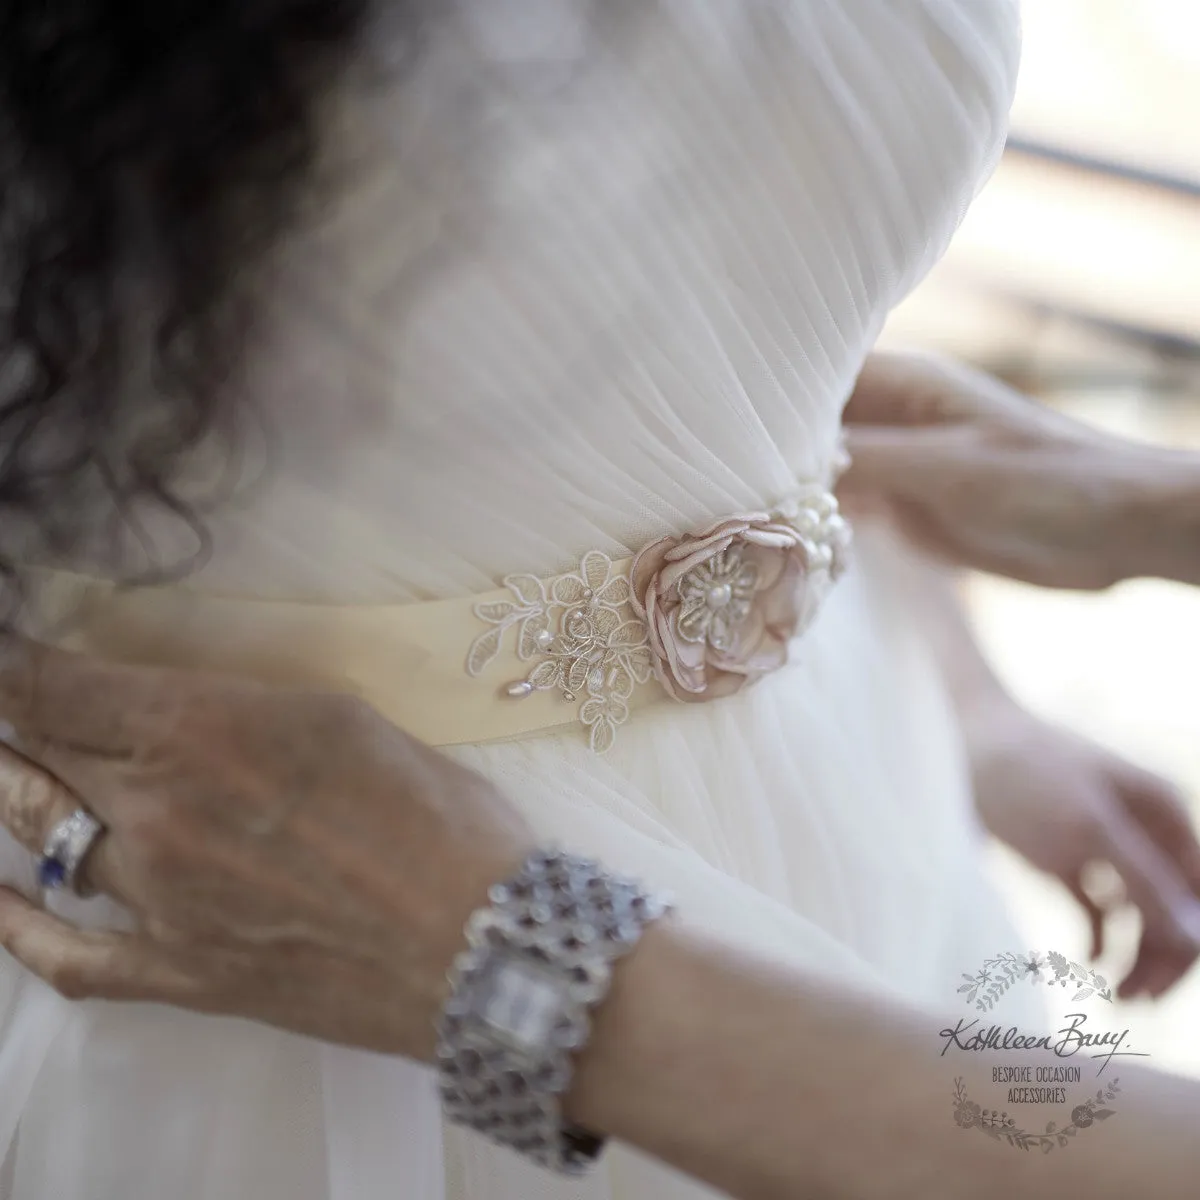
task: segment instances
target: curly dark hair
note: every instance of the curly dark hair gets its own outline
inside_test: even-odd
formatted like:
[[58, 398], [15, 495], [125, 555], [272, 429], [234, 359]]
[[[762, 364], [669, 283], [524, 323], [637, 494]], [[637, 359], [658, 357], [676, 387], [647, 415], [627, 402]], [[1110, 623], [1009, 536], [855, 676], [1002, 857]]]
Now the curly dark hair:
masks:
[[209, 439], [232, 436], [229, 394], [244, 352], [245, 317], [256, 271], [293, 217], [316, 146], [317, 106], [324, 86], [335, 78], [366, 15], [369, 0], [0, 0], [0, 579], [9, 602], [21, 598], [22, 563], [135, 546], [143, 506], [165, 509], [196, 529], [198, 554], [206, 546], [200, 510], [178, 487], [191, 452]]

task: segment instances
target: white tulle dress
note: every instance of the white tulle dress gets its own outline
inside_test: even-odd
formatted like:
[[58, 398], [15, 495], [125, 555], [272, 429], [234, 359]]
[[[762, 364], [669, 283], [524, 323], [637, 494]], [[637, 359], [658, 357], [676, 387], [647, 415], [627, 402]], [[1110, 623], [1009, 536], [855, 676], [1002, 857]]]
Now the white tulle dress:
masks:
[[[1017, 12], [1009, 0], [461, 0], [447, 8], [415, 63], [381, 14], [328, 114], [327, 208], [291, 245], [253, 383], [272, 451], [261, 478], [213, 519], [217, 553], [190, 585], [247, 605], [398, 606], [487, 592], [511, 571], [553, 576], [595, 549], [620, 559], [650, 540], [732, 513], [768, 507], [830, 471], [844, 399], [889, 310], [935, 262], [1000, 151], [1018, 54]], [[952, 1000], [961, 973], [1012, 942], [1003, 912], [985, 884], [953, 714], [888, 550], [862, 534], [855, 561], [784, 668], [732, 699], [634, 712], [608, 754], [595, 754], [576, 728], [448, 751], [498, 783], [546, 834], [671, 889], [690, 918], [730, 932], [766, 952], [940, 1007]], [[430, 1075], [413, 1066], [253, 1026], [147, 1006], [67, 1003], [6, 960], [0, 967], [0, 1198], [21, 1200], [699, 1200], [706, 1190], [618, 1146], [583, 1183], [559, 1181], [440, 1122]], [[0, 880], [32, 887], [30, 856], [0, 836]], [[82, 923], [122, 919], [107, 902], [53, 901]]]

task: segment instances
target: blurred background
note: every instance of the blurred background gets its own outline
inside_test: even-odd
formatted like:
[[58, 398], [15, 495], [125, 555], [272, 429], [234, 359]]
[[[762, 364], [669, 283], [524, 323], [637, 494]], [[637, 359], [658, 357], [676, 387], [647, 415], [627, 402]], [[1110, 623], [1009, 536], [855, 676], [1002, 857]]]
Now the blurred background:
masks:
[[[945, 261], [892, 320], [884, 341], [944, 350], [985, 368], [1083, 418], [1142, 440], [1200, 447], [1200, 12], [1194, 0], [1032, 0], [1024, 6], [1024, 57], [1009, 146], [997, 174], [978, 199]], [[1200, 590], [1142, 581], [1099, 595], [1057, 594], [981, 578], [969, 586], [978, 627], [997, 671], [1030, 706], [1171, 777], [1186, 790], [1200, 821]], [[998, 850], [993, 864], [1033, 948], [1085, 954], [1087, 928], [1060, 888]], [[1129, 1028], [1159, 1064], [1200, 1077], [1200, 970], [1161, 1001], [1127, 1004]], [[1121, 924], [1101, 971], [1112, 979], [1132, 959], [1136, 923]]]

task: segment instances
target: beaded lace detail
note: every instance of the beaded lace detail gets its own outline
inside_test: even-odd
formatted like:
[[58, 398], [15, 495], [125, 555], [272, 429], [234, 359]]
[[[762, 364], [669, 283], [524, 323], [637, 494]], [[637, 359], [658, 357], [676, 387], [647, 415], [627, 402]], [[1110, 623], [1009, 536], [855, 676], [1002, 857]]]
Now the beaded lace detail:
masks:
[[578, 570], [544, 581], [530, 574], [513, 574], [503, 580], [511, 599], [479, 601], [473, 612], [489, 627], [475, 638], [467, 655], [466, 672], [476, 678], [497, 658], [511, 629], [518, 659], [533, 664], [525, 676], [504, 686], [506, 696], [515, 700], [538, 691], [557, 691], [567, 701], [579, 704], [578, 719], [588, 731], [592, 751], [606, 752], [630, 714], [628, 701], [635, 687], [656, 678], [673, 698], [689, 702], [727, 696], [785, 662], [787, 641], [806, 624], [825, 589], [842, 572], [850, 534], [832, 494], [823, 488], [811, 488], [773, 511], [733, 516], [695, 533], [663, 538], [642, 549], [622, 571], [607, 554], [594, 550], [585, 555]]
[[595, 550], [584, 557], [579, 570], [545, 582], [529, 574], [509, 575], [503, 582], [514, 599], [477, 604], [474, 613], [491, 627], [473, 641], [467, 659], [467, 673], [477, 677], [497, 655], [509, 630], [513, 630], [519, 659], [536, 663], [524, 679], [512, 682], [505, 691], [514, 698], [545, 690], [558, 690], [567, 701], [580, 701], [579, 720], [588, 729], [591, 748], [600, 753], [612, 746], [617, 728], [629, 718], [628, 699], [636, 685], [649, 682], [653, 669], [646, 624], [632, 610], [629, 577], [615, 572], [610, 557]]

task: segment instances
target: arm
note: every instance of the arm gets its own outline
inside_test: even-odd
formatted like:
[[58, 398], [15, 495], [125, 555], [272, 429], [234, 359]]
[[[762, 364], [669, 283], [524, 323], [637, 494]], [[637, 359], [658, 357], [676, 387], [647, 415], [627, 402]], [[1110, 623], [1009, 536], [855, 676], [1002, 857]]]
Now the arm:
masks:
[[[1194, 1138], [1195, 1115], [1200, 1109], [1200, 1083], [1121, 1068], [1122, 1110], [1096, 1138], [1050, 1154], [1025, 1153], [955, 1124], [950, 1111], [954, 1075], [964, 1070], [937, 1057], [936, 1032], [954, 1020], [903, 1008], [885, 999], [747, 957], [728, 947], [664, 923], [652, 931], [619, 974], [579, 1074], [571, 1111], [580, 1122], [609, 1132], [744, 1200], [851, 1197], [855, 1200], [1012, 1200], [1087, 1196], [1093, 1200], [1171, 1200], [1194, 1196], [1200, 1153]], [[974, 1091], [984, 1091], [993, 1060], [982, 1055]]]
[[1090, 867], [1106, 861], [1119, 875], [1126, 900], [1140, 911], [1141, 927], [1137, 958], [1119, 988], [1120, 997], [1161, 996], [1190, 970], [1200, 954], [1200, 846], [1188, 804], [1171, 783], [1028, 711], [1006, 690], [989, 665], [974, 636], [952, 576], [911, 556], [922, 613], [962, 726], [978, 813], [987, 829], [1036, 868], [1057, 879], [1081, 907], [1091, 927], [1093, 959], [1104, 954], [1108, 902], [1091, 895], [1086, 884]]
[[[0, 946], [72, 999], [144, 1000], [260, 1021], [322, 1039], [430, 1062], [448, 965], [463, 945], [465, 920], [528, 853], [536, 840], [515, 806], [486, 781], [403, 734], [364, 706], [341, 697], [281, 691], [214, 675], [117, 666], [55, 650], [12, 645], [0, 669], [0, 709], [36, 762], [0, 747], [0, 822], [36, 854], [53, 822], [84, 798], [106, 830], [83, 866], [89, 882], [141, 918], [135, 932], [80, 930], [0, 888]], [[732, 908], [723, 938], [660, 921], [620, 966], [570, 1096], [573, 1117], [749, 1200], [789, 1197], [925, 1200], [960, 1196], [1169, 1200], [1189, 1196], [1200, 1156], [1191, 1132], [1200, 1085], [1121, 1070], [1129, 1113], [1088, 1143], [1038, 1161], [953, 1123], [952, 1080], [964, 1067], [937, 1057], [938, 1034], [951, 1020], [901, 1005], [853, 958], [759, 896], [712, 872], [692, 883], [682, 912]], [[808, 941], [809, 951], [780, 961], [733, 948], [756, 937], [756, 924], [787, 920], [785, 943]], [[627, 829], [628, 856], [670, 874], [668, 850]]]
[[1176, 453], [1161, 452], [1150, 455], [1139, 488], [1133, 490], [1128, 502], [1132, 511], [1131, 524], [1144, 532], [1139, 542], [1141, 553], [1127, 568], [1129, 576], [1140, 575], [1165, 578], [1200, 586], [1200, 453]]
[[[1100, 1200], [1192, 1200], [1200, 1156], [1193, 1134], [1200, 1084], [1121, 1065], [1122, 1112], [1097, 1136], [1045, 1157], [1027, 1154], [955, 1125], [951, 1109], [953, 1077], [964, 1074], [974, 1094], [986, 1093], [992, 1062], [950, 1064], [937, 1057], [937, 1033], [956, 1019], [901, 1006], [887, 997], [747, 954], [730, 943], [666, 922], [652, 928], [617, 972], [569, 1096], [569, 1115], [582, 1126], [619, 1139], [741, 1200], [987, 1200], [1059, 1200], [1065, 1195]], [[309, 1033], [428, 1059], [429, 1045], [412, 1018], [427, 1019], [433, 974], [419, 987], [401, 981], [412, 965], [377, 975], [364, 995], [359, 977], [343, 983], [335, 954], [329, 959], [335, 973], [325, 986], [337, 1002], [316, 1020], [270, 1011], [223, 964], [225, 993], [184, 996], [177, 963], [145, 960], [116, 987], [104, 972], [119, 969], [106, 939], [77, 933], [0, 888], [0, 944], [58, 982], [71, 979], [70, 994], [149, 998], [268, 1019]], [[413, 909], [399, 905], [376, 913], [413, 930]], [[292, 973], [311, 996], [318, 987], [298, 966]]]
[[866, 500], [886, 506], [910, 540], [950, 562], [1051, 587], [1098, 588], [1144, 574], [1200, 584], [1200, 453], [1168, 450], [1114, 438], [1034, 403], [995, 379], [961, 365], [922, 355], [877, 353], [870, 356], [846, 409], [847, 445], [855, 462], [841, 488], [849, 505]]

